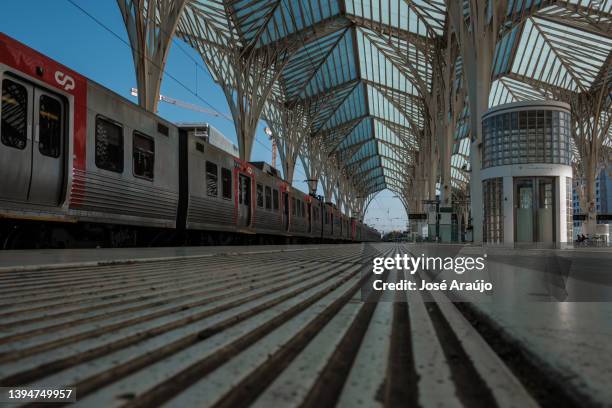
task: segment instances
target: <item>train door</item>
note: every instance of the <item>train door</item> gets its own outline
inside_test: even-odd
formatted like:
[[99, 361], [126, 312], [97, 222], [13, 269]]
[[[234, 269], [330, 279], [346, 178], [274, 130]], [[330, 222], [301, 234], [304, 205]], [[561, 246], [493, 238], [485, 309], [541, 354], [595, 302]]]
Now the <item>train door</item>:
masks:
[[282, 194], [283, 198], [283, 205], [284, 221], [284, 225], [285, 231], [289, 231], [289, 197], [287, 192], [283, 192]]
[[32, 123], [31, 109], [34, 91], [32, 86], [12, 78], [5, 77], [2, 81], [2, 93], [0, 119], [1, 123], [0, 138], [0, 171], [3, 187], [0, 191], [0, 197], [5, 199], [23, 201], [27, 201], [32, 167], [32, 139], [31, 135]]
[[312, 205], [309, 201], [307, 204], [307, 213], [308, 231], [310, 233], [312, 233]]
[[65, 120], [65, 104], [61, 99], [41, 89], [15, 79], [5, 77], [2, 82], [2, 104], [0, 116], [1, 123], [0, 162], [0, 173], [3, 174], [5, 187], [0, 193], [0, 197], [39, 204], [58, 206], [61, 198], [63, 179]]
[[58, 205], [61, 197], [63, 181], [63, 156], [64, 145], [62, 137], [65, 133], [64, 124], [64, 105], [62, 100], [40, 89], [35, 89], [34, 96], [34, 108], [33, 127], [34, 142], [32, 146], [32, 172], [30, 186], [29, 201], [40, 204], [53, 205]]
[[238, 200], [238, 226], [245, 227], [249, 227], [251, 220], [251, 182], [250, 177], [239, 173], [239, 185], [238, 191], [239, 195]]

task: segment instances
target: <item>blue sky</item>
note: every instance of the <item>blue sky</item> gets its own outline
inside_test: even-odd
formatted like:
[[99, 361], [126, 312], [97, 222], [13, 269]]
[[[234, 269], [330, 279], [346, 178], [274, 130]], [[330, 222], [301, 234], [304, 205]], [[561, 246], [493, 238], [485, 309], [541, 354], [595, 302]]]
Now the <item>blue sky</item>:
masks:
[[[0, 31], [20, 41], [129, 99], [136, 101], [130, 94], [130, 88], [136, 87], [131, 51], [127, 43], [127, 36], [121, 15], [115, 1], [75, 0], [77, 4], [102, 23], [108, 30], [101, 26], [66, 0], [22, 0], [3, 2], [0, 18]], [[225, 97], [219, 86], [214, 83], [198, 54], [186, 44], [177, 40], [173, 44], [169, 54], [166, 69], [178, 82], [166, 75], [162, 82], [161, 93], [179, 100], [214, 109], [231, 117]], [[406, 215], [402, 205], [392, 192], [386, 190], [379, 193], [369, 206], [365, 219], [367, 223], [381, 230], [403, 229], [406, 224]], [[237, 145], [233, 123], [225, 119], [160, 103], [158, 115], [174, 122], [209, 122]], [[251, 160], [271, 162], [271, 148], [269, 140], [263, 131], [265, 123], [261, 121]], [[294, 185], [304, 191], [308, 191], [305, 182], [306, 177], [302, 167], [299, 163], [295, 172]], [[123, 41], [113, 35], [109, 30], [119, 36]]]

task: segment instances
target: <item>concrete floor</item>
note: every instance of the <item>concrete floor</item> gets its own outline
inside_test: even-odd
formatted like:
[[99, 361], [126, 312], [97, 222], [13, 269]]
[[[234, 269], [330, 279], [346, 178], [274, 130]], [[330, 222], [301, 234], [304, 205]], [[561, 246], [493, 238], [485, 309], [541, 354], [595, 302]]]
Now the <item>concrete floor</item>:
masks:
[[[277, 247], [223, 247], [19, 251], [0, 252], [0, 384], [78, 384], [81, 406], [117, 406], [164, 401], [169, 406], [251, 403], [258, 406], [336, 405], [349, 407], [418, 404], [422, 406], [551, 406], [555, 398], [533, 396], [533, 378], [516, 372], [504, 354], [485, 340], [486, 335], [440, 293], [393, 293], [395, 302], [363, 302], [360, 291], [374, 256], [401, 254], [440, 256], [488, 255], [485, 271], [478, 275], [418, 271], [422, 279], [485, 279], [495, 284], [494, 292], [452, 299], [464, 302], [494, 329], [503, 342], [514, 345], [538, 367], [537, 375], [545, 376], [568, 394], [567, 405], [612, 406], [612, 267], [612, 250], [511, 250], [445, 245], [354, 244]], [[393, 269], [385, 279], [390, 283], [405, 276]]]

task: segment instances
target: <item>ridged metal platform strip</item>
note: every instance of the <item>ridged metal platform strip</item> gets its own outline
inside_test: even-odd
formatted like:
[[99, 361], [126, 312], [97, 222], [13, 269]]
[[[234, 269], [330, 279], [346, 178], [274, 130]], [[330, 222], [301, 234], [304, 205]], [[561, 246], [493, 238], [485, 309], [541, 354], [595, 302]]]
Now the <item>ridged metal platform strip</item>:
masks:
[[[536, 405], [526, 390], [451, 302], [424, 302], [417, 292], [409, 303], [398, 297], [396, 302], [361, 302], [361, 289], [371, 274], [371, 257], [396, 253], [397, 246], [358, 244], [320, 247], [305, 247], [296, 251], [256, 251], [123, 264], [8, 272], [0, 274], [0, 385], [7, 386], [41, 385], [77, 387], [78, 406], [95, 407], [166, 405], [176, 407], [205, 406], [342, 406], [346, 407], [403, 406], [474, 406], [527, 407]], [[390, 281], [404, 277], [393, 271], [385, 278]]]

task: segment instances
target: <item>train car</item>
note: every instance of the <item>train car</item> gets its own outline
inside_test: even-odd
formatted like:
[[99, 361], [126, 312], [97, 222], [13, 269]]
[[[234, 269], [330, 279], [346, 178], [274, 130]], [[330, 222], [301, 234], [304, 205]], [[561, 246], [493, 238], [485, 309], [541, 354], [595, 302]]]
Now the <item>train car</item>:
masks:
[[0, 142], [0, 173], [3, 183], [0, 193], [0, 235], [3, 247], [67, 247], [84, 243], [88, 246], [150, 245], [177, 242], [172, 240], [189, 238], [191, 243], [218, 243], [221, 237], [226, 240], [248, 236], [272, 237], [278, 239], [359, 240], [360, 234], [350, 232], [349, 221], [333, 204], [325, 203], [292, 187], [278, 176], [278, 172], [265, 163], [247, 163], [202, 139], [185, 127], [179, 127], [141, 108], [130, 101], [18, 42], [0, 33], [0, 79], [2, 91]]
[[[0, 148], [0, 170], [4, 186], [0, 191], [1, 213], [4, 218], [36, 221], [89, 222], [113, 226], [136, 225], [140, 227], [175, 228], [178, 202], [178, 165], [176, 152], [178, 147], [178, 132], [170, 123], [141, 109], [132, 103], [60, 64], [0, 33], [0, 77], [2, 81], [2, 124]], [[39, 237], [41, 241], [48, 239], [69, 240], [65, 233], [63, 238]], [[112, 230], [121, 235], [126, 231], [115, 226]], [[116, 234], [109, 238], [107, 234], [103, 234], [110, 240], [119, 239]]]
[[265, 163], [254, 163], [256, 167], [254, 171], [255, 177], [254, 221], [252, 225], [255, 231], [260, 234], [283, 235], [289, 235], [291, 231], [286, 227], [291, 225], [291, 220], [289, 217], [287, 223], [284, 223], [285, 209], [285, 203], [281, 201], [281, 197], [287, 190], [288, 186], [278, 175], [272, 168]]
[[332, 204], [332, 238], [336, 240], [340, 239], [342, 236], [342, 223], [341, 212], [337, 209], [335, 205]]
[[306, 211], [307, 207], [304, 199], [306, 195], [297, 189], [291, 187], [289, 188], [290, 194], [290, 229], [289, 231], [292, 236], [301, 237], [305, 237], [310, 236], [309, 227], [309, 222]]
[[324, 212], [322, 206], [322, 202], [313, 196], [309, 196], [310, 200], [310, 208], [311, 212], [312, 226], [311, 237], [318, 240], [322, 239], [323, 235], [323, 216]]
[[328, 203], [322, 203], [323, 220], [323, 224], [322, 239], [327, 240], [332, 239], [332, 230], [333, 222], [332, 224], [333, 216], [333, 210], [332, 206]]
[[236, 214], [237, 202], [240, 197], [240, 206], [242, 206], [242, 197], [237, 194], [241, 164], [236, 165], [235, 159], [221, 150], [195, 136], [190, 132], [185, 131], [184, 136], [186, 164], [186, 172], [181, 175], [188, 178], [186, 194], [187, 200], [185, 211], [185, 225], [188, 230], [203, 230], [231, 232], [236, 232], [240, 222], [244, 222], [246, 226], [250, 226], [251, 206], [250, 192], [252, 182], [248, 182], [248, 189], [244, 194], [248, 209], [245, 214]]
[[350, 219], [351, 218], [346, 215], [342, 214], [342, 239], [346, 241], [350, 240], [351, 238], [350, 223]]

